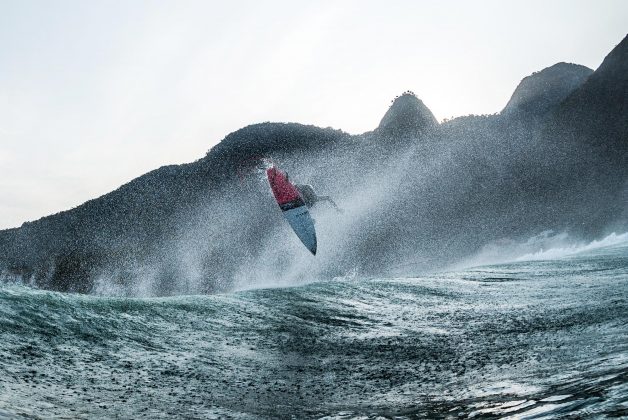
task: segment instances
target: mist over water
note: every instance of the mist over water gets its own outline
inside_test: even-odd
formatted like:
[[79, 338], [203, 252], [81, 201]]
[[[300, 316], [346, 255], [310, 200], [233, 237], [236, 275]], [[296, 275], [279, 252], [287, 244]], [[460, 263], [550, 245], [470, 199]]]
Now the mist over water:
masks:
[[[469, 199], [474, 193], [495, 201], [500, 189], [499, 178], [488, 178], [486, 172], [452, 180], [451, 174], [456, 173], [457, 155], [473, 158], [478, 153], [474, 144], [448, 144], [433, 142], [416, 147], [412, 144], [400, 144], [389, 154], [373, 160], [371, 150], [347, 157], [336, 150], [315, 154], [278, 156], [275, 164], [288, 172], [293, 182], [313, 185], [318, 194], [331, 196], [344, 212], [340, 213], [323, 201], [310, 209], [316, 228], [319, 246], [315, 258], [305, 249], [284, 219], [272, 195], [265, 174], [263, 161], [212, 194], [211, 198], [203, 201], [179, 216], [176, 227], [159, 246], [142, 258], [117, 260], [113, 268], [98, 274], [91, 292], [98, 295], [142, 297], [201, 293], [299, 285], [351, 275], [363, 277], [384, 276], [410, 277], [436, 271], [530, 259], [552, 259], [609, 244], [625, 241], [626, 233], [610, 233], [593, 240], [574, 231], [542, 230], [543, 224], [521, 227], [510, 234], [502, 229], [505, 224], [512, 230], [513, 207], [521, 206], [519, 200], [502, 208], [494, 208], [495, 202], [488, 202], [485, 208]], [[495, 157], [500, 165], [509, 166], [508, 157]], [[230, 170], [238, 172], [237, 163]]]
[[[227, 291], [257, 288], [299, 285], [359, 272], [362, 264], [356, 254], [356, 247], [368, 242], [373, 223], [380, 225], [391, 223], [390, 209], [398, 199], [398, 186], [412, 156], [407, 146], [391, 156], [364, 167], [362, 172], [347, 170], [345, 161], [326, 154], [302, 157], [294, 156], [278, 159], [280, 168], [286, 170], [293, 182], [312, 184], [319, 195], [331, 195], [343, 212], [338, 212], [328, 203], [319, 203], [310, 210], [315, 223], [319, 245], [317, 256], [313, 256], [305, 249], [284, 218], [272, 195], [264, 169], [270, 162], [259, 162], [230, 183], [227, 188], [216, 191], [208, 202], [204, 202], [184, 214], [171, 238], [163, 243], [146, 258], [123, 260], [111, 269], [100, 272], [96, 278], [91, 292], [98, 295], [147, 297], [151, 296], [206, 293], [209, 284], [214, 290]], [[391, 260], [386, 264], [395, 265], [397, 260]], [[239, 170], [234, 164], [233, 172]]]

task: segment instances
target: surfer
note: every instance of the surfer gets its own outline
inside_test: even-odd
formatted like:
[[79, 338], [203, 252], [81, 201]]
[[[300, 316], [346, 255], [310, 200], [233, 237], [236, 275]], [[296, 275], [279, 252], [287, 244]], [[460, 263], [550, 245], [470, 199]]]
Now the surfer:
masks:
[[297, 187], [289, 181], [286, 173], [279, 170], [273, 165], [265, 171], [274, 196], [284, 216], [297, 236], [313, 255], [316, 255], [317, 243], [314, 222], [309, 213], [308, 208]]

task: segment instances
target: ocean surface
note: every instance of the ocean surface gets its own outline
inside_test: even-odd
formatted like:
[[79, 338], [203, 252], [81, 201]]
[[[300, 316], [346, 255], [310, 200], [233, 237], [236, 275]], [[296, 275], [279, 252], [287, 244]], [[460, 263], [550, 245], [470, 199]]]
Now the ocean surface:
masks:
[[628, 243], [620, 241], [610, 246], [590, 246], [564, 253], [539, 253], [520, 261], [463, 269], [413, 278], [361, 278], [354, 276], [293, 287], [249, 290], [220, 295], [133, 299], [55, 293], [13, 284], [0, 285], [0, 418], [324, 418], [328, 419], [423, 418], [477, 418], [628, 417]]

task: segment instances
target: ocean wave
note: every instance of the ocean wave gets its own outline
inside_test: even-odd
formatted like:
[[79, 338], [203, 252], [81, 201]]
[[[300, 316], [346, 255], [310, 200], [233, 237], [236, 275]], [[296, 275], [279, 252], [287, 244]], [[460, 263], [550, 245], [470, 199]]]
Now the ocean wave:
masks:
[[[563, 246], [556, 246], [523, 255], [515, 259], [518, 261], [525, 261], [546, 260], [557, 259], [597, 250], [610, 247], [628, 245], [628, 233], [619, 234], [613, 233], [599, 240], [594, 240], [588, 243], [575, 243], [571, 244], [567, 243]], [[564, 237], [566, 243], [568, 238]]]
[[517, 240], [506, 238], [491, 242], [486, 245], [477, 253], [454, 265], [451, 269], [461, 269], [469, 267], [528, 261], [555, 260], [610, 248], [628, 246], [628, 233], [612, 233], [600, 239], [587, 242], [575, 238], [564, 232], [559, 233], [549, 230], [524, 240]]
[[[257, 289], [224, 294], [131, 299], [59, 293], [6, 284], [0, 287], [0, 417], [142, 418], [186, 417], [195, 418], [362, 418], [529, 415], [619, 415], [625, 407], [628, 354], [625, 314], [628, 310], [627, 255], [604, 249], [593, 262], [579, 254], [572, 263], [554, 260], [542, 265], [530, 262], [436, 274], [414, 278], [362, 278], [356, 274], [297, 287]], [[469, 281], [498, 274], [513, 281]], [[587, 270], [580, 270], [580, 258], [587, 262]]]

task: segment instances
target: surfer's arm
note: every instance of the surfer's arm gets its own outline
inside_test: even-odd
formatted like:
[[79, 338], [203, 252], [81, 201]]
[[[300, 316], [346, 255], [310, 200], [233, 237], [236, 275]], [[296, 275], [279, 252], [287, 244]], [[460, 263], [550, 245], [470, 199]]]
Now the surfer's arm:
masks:
[[319, 196], [318, 199], [320, 201], [326, 201], [330, 203], [338, 212], [343, 213], [345, 212], [340, 208], [338, 206], [330, 196]]

